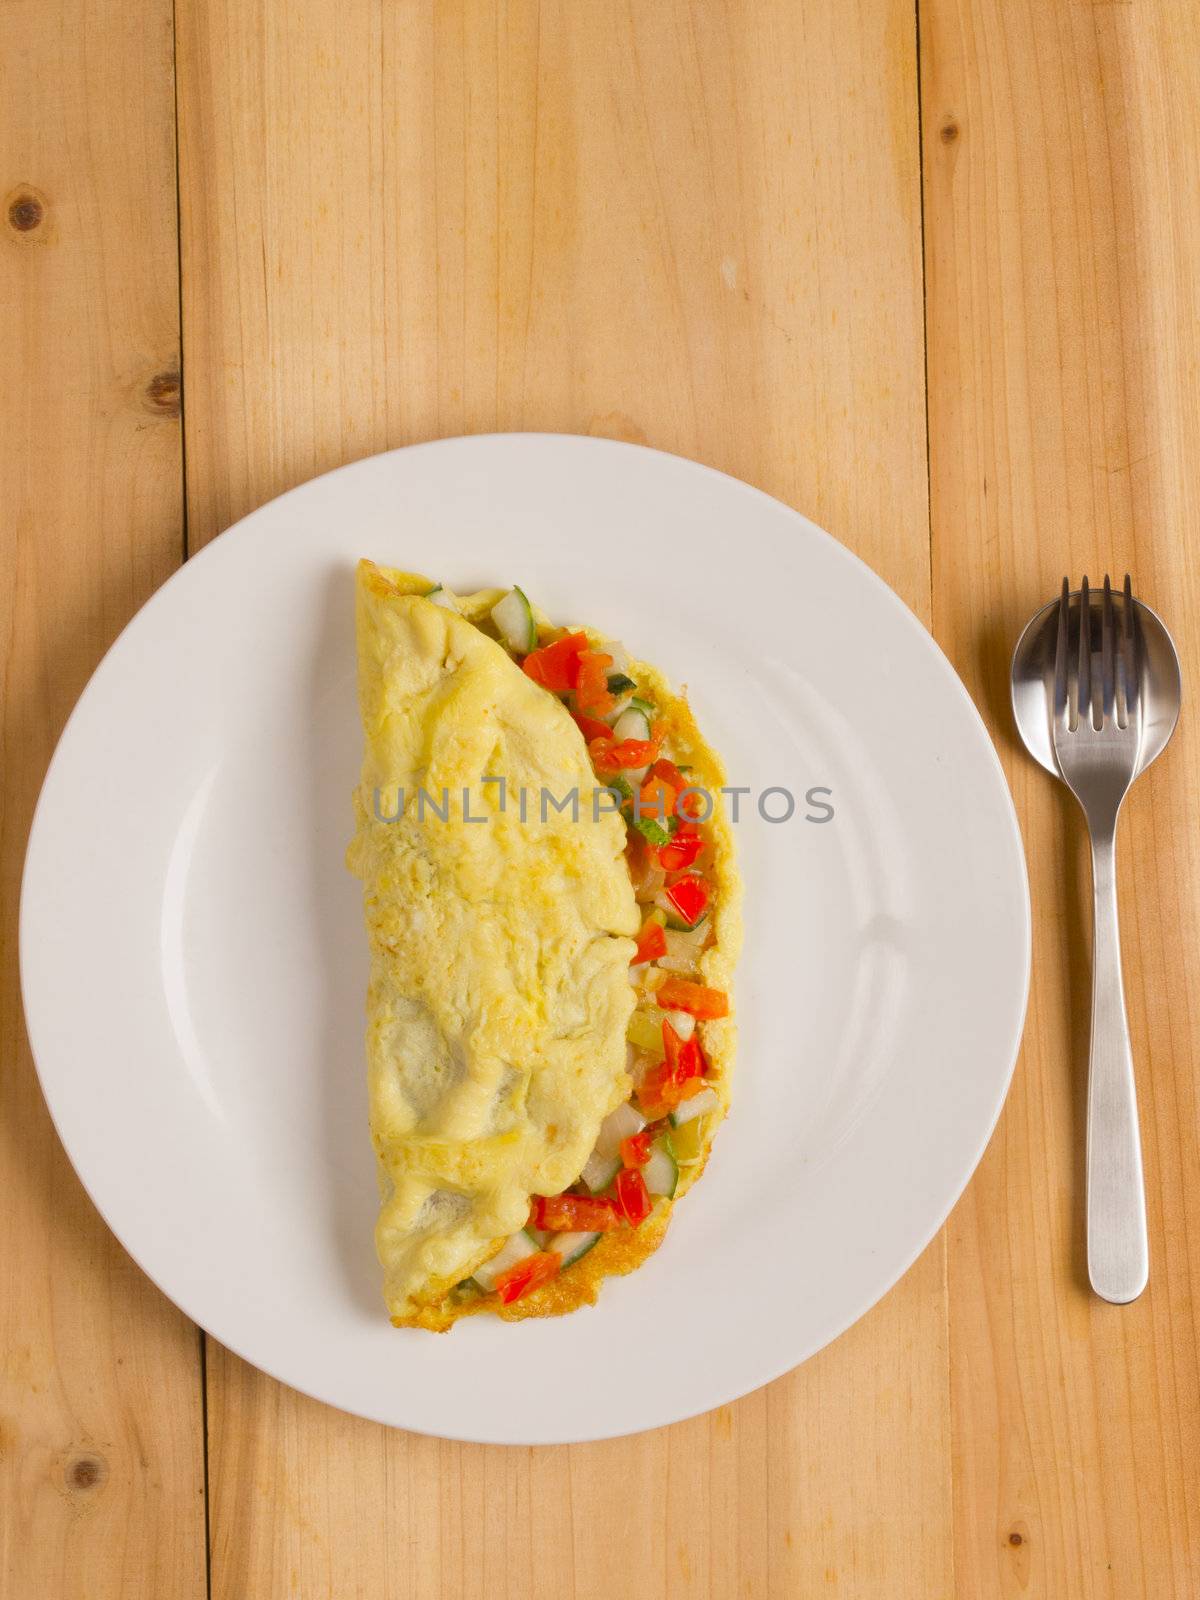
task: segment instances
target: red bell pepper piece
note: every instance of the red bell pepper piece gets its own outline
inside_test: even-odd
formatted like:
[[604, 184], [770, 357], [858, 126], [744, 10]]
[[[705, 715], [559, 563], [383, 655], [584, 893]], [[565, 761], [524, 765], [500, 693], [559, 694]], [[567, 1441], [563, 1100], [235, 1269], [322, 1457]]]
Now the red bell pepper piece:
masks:
[[710, 888], [706, 881], [697, 875], [688, 875], [665, 887], [665, 895], [675, 909], [681, 921], [689, 927], [696, 925], [709, 904]]
[[686, 822], [681, 824], [668, 843], [658, 848], [657, 855], [658, 864], [667, 872], [681, 872], [692, 866], [704, 848], [704, 841], [693, 823]]
[[669, 977], [655, 993], [655, 1003], [663, 1010], [686, 1012], [700, 1019], [717, 1019], [729, 1015], [728, 998], [723, 992], [682, 978]]
[[610, 774], [618, 772], [625, 768], [634, 768], [644, 766], [651, 762], [657, 752], [658, 746], [651, 741], [629, 740], [617, 742], [609, 738], [589, 742], [589, 753], [597, 772]]
[[653, 1203], [640, 1171], [627, 1168], [618, 1173], [615, 1184], [616, 1207], [632, 1226], [637, 1226], [649, 1216]]
[[661, 779], [672, 787], [677, 797], [682, 796], [677, 802], [677, 809], [681, 815], [695, 818], [700, 816], [703, 810], [703, 799], [699, 793], [691, 794], [684, 792], [698, 786], [691, 784], [687, 776], [671, 761], [664, 758], [656, 761], [651, 770], [651, 775]]
[[583, 632], [567, 635], [527, 655], [522, 664], [523, 670], [536, 682], [556, 693], [564, 693], [576, 687], [579, 677], [581, 653], [587, 649], [587, 637]]
[[685, 1100], [698, 1093], [705, 1087], [702, 1077], [692, 1077], [680, 1082], [672, 1077], [670, 1069], [665, 1061], [651, 1068], [643, 1075], [638, 1092], [638, 1100], [642, 1110], [649, 1118], [662, 1118]]
[[684, 789], [688, 786], [687, 778], [673, 762], [665, 758], [660, 758], [653, 764], [652, 775], [662, 779], [677, 791]]
[[577, 711], [572, 713], [574, 719], [583, 734], [586, 742], [590, 744], [594, 739], [607, 740], [611, 738], [611, 731], [608, 724], [596, 718]]
[[651, 1118], [662, 1116], [703, 1087], [702, 1080], [708, 1066], [696, 1035], [685, 1041], [666, 1018], [662, 1027], [665, 1060], [648, 1069], [643, 1075], [638, 1091], [638, 1099], [643, 1111]]
[[539, 1230], [557, 1232], [590, 1231], [608, 1231], [617, 1226], [619, 1220], [610, 1200], [603, 1197], [563, 1194], [552, 1197], [534, 1196], [531, 1203], [530, 1224]]
[[620, 1154], [623, 1168], [634, 1169], [644, 1166], [649, 1159], [651, 1143], [651, 1135], [648, 1129], [643, 1130], [622, 1140], [620, 1144]]
[[638, 804], [638, 814], [643, 817], [648, 816], [665, 826], [665, 820], [675, 813], [676, 791], [671, 784], [659, 776], [655, 776], [654, 768], [640, 788]]
[[666, 954], [667, 947], [664, 930], [658, 922], [647, 921], [643, 926], [637, 938], [635, 953], [630, 964], [636, 965], [655, 960]]
[[691, 1079], [703, 1076], [706, 1064], [698, 1039], [694, 1033], [688, 1040], [683, 1040], [668, 1019], [664, 1019], [662, 1027], [665, 1059], [673, 1083], [681, 1084]]
[[615, 697], [607, 690], [607, 678], [613, 663], [613, 656], [600, 652], [585, 650], [579, 657], [578, 675], [575, 687], [576, 705], [581, 712], [599, 718], [606, 716], [616, 705]]
[[540, 1252], [529, 1256], [501, 1275], [496, 1281], [496, 1291], [503, 1304], [510, 1304], [555, 1277], [561, 1266], [561, 1256], [554, 1252]]

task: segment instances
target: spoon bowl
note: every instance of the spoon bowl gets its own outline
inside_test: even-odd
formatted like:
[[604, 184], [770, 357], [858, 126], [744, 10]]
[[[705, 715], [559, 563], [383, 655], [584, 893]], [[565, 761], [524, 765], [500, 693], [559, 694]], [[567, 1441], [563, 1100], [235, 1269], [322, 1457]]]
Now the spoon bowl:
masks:
[[[1052, 776], [1061, 776], [1053, 750], [1051, 729], [1059, 607], [1058, 598], [1037, 611], [1021, 634], [1012, 661], [1011, 692], [1014, 715], [1022, 739], [1029, 752]], [[1163, 752], [1175, 728], [1182, 704], [1182, 675], [1178, 657], [1171, 635], [1153, 609], [1135, 599], [1134, 604], [1141, 630], [1143, 719], [1142, 739], [1134, 775], [1138, 776]], [[1098, 617], [1103, 597], [1098, 589], [1090, 595], [1090, 608]]]

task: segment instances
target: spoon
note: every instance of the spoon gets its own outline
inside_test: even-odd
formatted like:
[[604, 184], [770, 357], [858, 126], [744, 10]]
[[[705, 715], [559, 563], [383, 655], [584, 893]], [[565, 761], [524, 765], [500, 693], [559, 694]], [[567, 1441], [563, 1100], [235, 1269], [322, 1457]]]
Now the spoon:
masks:
[[1101, 593], [1091, 592], [1085, 576], [1080, 593], [1072, 594], [1065, 579], [1061, 598], [1040, 609], [1024, 630], [1014, 652], [1011, 683], [1014, 714], [1023, 742], [1041, 766], [1067, 783], [1085, 811], [1091, 840], [1094, 896], [1093, 997], [1088, 1089], [1087, 1201], [1089, 1278], [1098, 1296], [1123, 1304], [1139, 1296], [1148, 1277], [1148, 1251], [1134, 1075], [1122, 988], [1116, 894], [1115, 845], [1117, 816], [1130, 785], [1166, 747], [1178, 718], [1183, 690], [1178, 659], [1171, 637], [1153, 610], [1133, 598], [1128, 575], [1121, 596], [1113, 595], [1107, 576]]

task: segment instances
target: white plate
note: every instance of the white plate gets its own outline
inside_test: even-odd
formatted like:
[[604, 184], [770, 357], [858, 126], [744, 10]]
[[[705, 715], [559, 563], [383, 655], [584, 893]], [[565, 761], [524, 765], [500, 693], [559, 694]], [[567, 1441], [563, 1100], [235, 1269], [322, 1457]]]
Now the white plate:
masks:
[[[522, 1444], [599, 1438], [672, 1422], [740, 1396], [804, 1360], [858, 1318], [897, 1280], [941, 1225], [980, 1157], [1007, 1090], [1025, 1009], [1030, 933], [1024, 861], [1009, 796], [990, 741], [957, 676], [912, 614], [862, 563], [793, 511], [729, 477], [648, 449], [576, 437], [523, 435], [448, 440], [368, 459], [305, 485], [257, 511], [183, 567], [130, 623], [86, 688], [55, 754], [31, 830], [21, 904], [21, 970], [29, 1034], [55, 1125], [92, 1199], [137, 1262], [186, 1313], [238, 1354], [298, 1389], [364, 1417], [449, 1437]], [[354, 680], [352, 569], [358, 555], [434, 573], [458, 589], [519, 580], [554, 618], [592, 622], [688, 685], [702, 727], [725, 756], [732, 784], [792, 790], [799, 808], [788, 823], [764, 823], [752, 801], [737, 833], [746, 886], [747, 942], [737, 990], [741, 1042], [733, 1109], [703, 1182], [682, 1202], [665, 1245], [638, 1273], [605, 1286], [599, 1305], [563, 1319], [514, 1325], [472, 1318], [445, 1337], [392, 1329], [383, 1312], [371, 1237], [377, 1202], [361, 1043], [366, 960], [357, 886], [342, 866], [360, 751]], [[803, 822], [806, 791], [832, 789], [833, 821]]]

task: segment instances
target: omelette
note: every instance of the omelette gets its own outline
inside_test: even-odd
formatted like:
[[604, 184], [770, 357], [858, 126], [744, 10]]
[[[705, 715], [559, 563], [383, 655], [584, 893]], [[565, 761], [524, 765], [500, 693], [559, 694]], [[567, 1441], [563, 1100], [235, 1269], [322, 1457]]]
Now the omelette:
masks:
[[367, 1033], [370, 1122], [381, 1195], [376, 1237], [386, 1306], [395, 1326], [444, 1331], [462, 1316], [488, 1311], [508, 1320], [565, 1313], [595, 1301], [603, 1278], [636, 1269], [662, 1241], [675, 1204], [700, 1175], [728, 1105], [735, 1036], [729, 991], [741, 940], [740, 891], [718, 757], [703, 741], [687, 701], [655, 670], [591, 629], [555, 627], [517, 588], [458, 595], [428, 578], [360, 562], [357, 580], [358, 672], [365, 752], [348, 865], [362, 883], [370, 954]]

